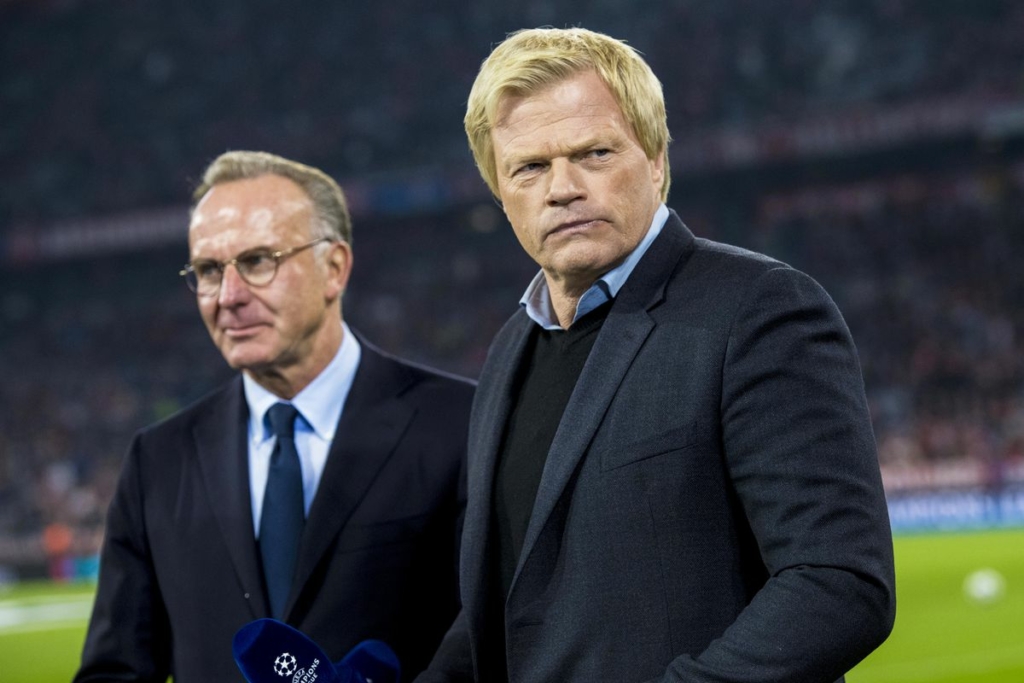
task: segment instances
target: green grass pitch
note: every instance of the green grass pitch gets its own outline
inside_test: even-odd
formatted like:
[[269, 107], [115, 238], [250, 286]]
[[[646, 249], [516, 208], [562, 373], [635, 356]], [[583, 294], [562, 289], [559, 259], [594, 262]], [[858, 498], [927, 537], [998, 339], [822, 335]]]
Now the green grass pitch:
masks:
[[[898, 612], [895, 630], [887, 642], [847, 676], [848, 683], [1024, 683], [1024, 529], [964, 534], [901, 536], [895, 541], [898, 579]], [[68, 683], [77, 665], [91, 597], [91, 586], [77, 585], [25, 584], [0, 590], [0, 682], [5, 683]], [[972, 602], [963, 591], [964, 577], [980, 568], [996, 569], [1006, 581], [1005, 596], [987, 603]]]
[[[897, 579], [897, 613], [895, 629], [889, 639], [848, 676], [849, 683], [1024, 683], [1024, 529], [963, 534], [900, 536], [895, 539]], [[967, 575], [981, 568], [995, 569], [1004, 577], [1006, 584], [1005, 596], [988, 603], [976, 603], [966, 597], [963, 586]]]
[[68, 683], [77, 668], [93, 594], [93, 586], [86, 584], [23, 583], [12, 586], [0, 586], [0, 683]]

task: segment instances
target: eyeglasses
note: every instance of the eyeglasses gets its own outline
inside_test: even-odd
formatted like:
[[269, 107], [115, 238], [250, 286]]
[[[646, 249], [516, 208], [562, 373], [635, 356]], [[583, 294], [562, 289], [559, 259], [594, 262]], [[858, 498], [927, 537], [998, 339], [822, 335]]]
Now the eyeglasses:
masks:
[[336, 241], [329, 237], [322, 237], [308, 243], [287, 249], [277, 251], [261, 248], [244, 252], [227, 261], [219, 261], [211, 259], [198, 259], [187, 264], [178, 272], [184, 279], [189, 288], [199, 296], [213, 296], [217, 294], [221, 286], [225, 269], [231, 265], [235, 266], [238, 275], [248, 284], [255, 287], [265, 286], [271, 283], [275, 277], [281, 262], [293, 255], [323, 242], [331, 242]]

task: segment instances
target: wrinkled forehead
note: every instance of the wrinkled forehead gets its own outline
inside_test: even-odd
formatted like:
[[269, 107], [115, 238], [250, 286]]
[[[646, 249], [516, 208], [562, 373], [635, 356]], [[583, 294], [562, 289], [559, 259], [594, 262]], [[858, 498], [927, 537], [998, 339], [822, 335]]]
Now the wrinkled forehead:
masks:
[[312, 204], [306, 195], [288, 179], [271, 176], [235, 181], [214, 186], [197, 204], [192, 214], [189, 227], [189, 241], [193, 254], [209, 251], [222, 251], [226, 249], [238, 251], [264, 246], [277, 248], [285, 243], [308, 238], [312, 217]]

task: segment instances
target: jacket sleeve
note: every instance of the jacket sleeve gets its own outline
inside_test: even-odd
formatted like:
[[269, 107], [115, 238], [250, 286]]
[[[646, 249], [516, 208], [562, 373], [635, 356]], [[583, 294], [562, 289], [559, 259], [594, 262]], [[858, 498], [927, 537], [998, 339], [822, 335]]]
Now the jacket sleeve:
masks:
[[894, 574], [891, 533], [857, 353], [838, 308], [814, 280], [784, 265], [767, 271], [752, 282], [733, 322], [722, 370], [722, 445], [730, 478], [753, 531], [769, 578], [729, 628], [699, 655], [678, 657], [669, 666], [662, 681], [695, 683], [775, 681], [830, 682], [838, 679], [889, 636], [895, 616]]
[[102, 550], [98, 589], [83, 651], [81, 666], [74, 678], [74, 683], [89, 683], [103, 681], [123, 681], [165, 683], [170, 674], [171, 642], [168, 619], [158, 588], [147, 541], [143, 514], [140, 464], [141, 448], [137, 436], [129, 449], [107, 517], [106, 532]]
[[414, 683], [473, 683], [474, 679], [466, 612], [462, 609], [443, 639], [429, 667], [419, 676], [415, 679]]

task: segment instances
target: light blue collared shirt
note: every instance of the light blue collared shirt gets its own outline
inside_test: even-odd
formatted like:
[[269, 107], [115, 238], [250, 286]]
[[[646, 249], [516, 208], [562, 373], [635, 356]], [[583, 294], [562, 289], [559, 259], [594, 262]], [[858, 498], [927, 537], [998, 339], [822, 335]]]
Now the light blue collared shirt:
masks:
[[[649, 247], [660, 233], [669, 215], [669, 211], [665, 204], [661, 204], [653, 217], [652, 224], [643, 239], [623, 263], [601, 276], [583, 295], [578, 302], [573, 322], [615, 297]], [[549, 289], [543, 271], [539, 271], [531, 282], [520, 301], [528, 316], [546, 330], [562, 330], [553, 309]]]
[[243, 373], [244, 394], [249, 408], [248, 441], [249, 480], [254, 527], [258, 538], [264, 494], [268, 476], [270, 459], [276, 440], [265, 422], [265, 416], [270, 407], [279, 402], [291, 403], [301, 413], [295, 424], [295, 439], [301, 465], [304, 494], [304, 509], [307, 515], [326, 464], [327, 456], [361, 357], [361, 347], [348, 326], [343, 323], [343, 339], [337, 354], [322, 372], [290, 401], [285, 401], [261, 386]]

